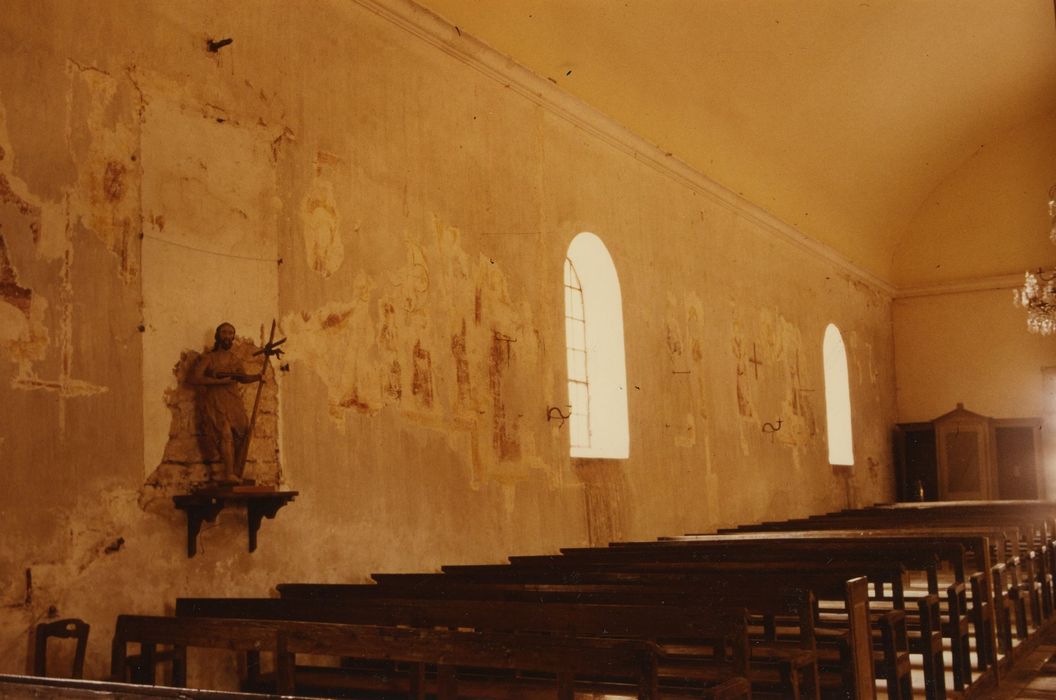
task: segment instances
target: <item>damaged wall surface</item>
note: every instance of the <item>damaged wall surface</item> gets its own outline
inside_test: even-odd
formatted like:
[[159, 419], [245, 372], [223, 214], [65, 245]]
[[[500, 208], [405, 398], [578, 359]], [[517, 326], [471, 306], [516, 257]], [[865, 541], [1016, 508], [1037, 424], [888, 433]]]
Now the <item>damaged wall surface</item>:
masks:
[[[24, 672], [31, 626], [56, 615], [82, 617], [93, 626], [86, 675], [102, 677], [117, 613], [165, 613], [180, 595], [267, 595], [279, 581], [361, 581], [373, 571], [431, 570], [445, 563], [501, 561], [505, 556], [799, 515], [890, 498], [894, 492], [888, 432], [895, 415], [891, 298], [843, 267], [795, 242], [747, 202], [740, 206], [661, 165], [632, 140], [620, 142], [476, 61], [485, 49], [449, 28], [442, 38], [415, 28], [416, 11], [404, 2], [319, 2], [309, 11], [280, 1], [252, 4], [111, 2], [104, 7], [14, 1], [1, 18], [0, 115], [0, 499], [0, 607], [0, 672]], [[258, 552], [246, 552], [244, 512], [226, 512], [201, 534], [197, 557], [185, 555], [186, 525], [168, 497], [204, 477], [210, 455], [199, 446], [186, 370], [222, 320], [236, 325], [247, 366], [275, 318], [288, 351], [265, 390], [265, 419], [250, 459], [258, 479], [301, 492], [262, 532]], [[567, 407], [562, 270], [568, 243], [583, 230], [599, 235], [612, 255], [622, 290], [631, 435], [628, 460], [570, 459], [567, 424], [547, 419], [550, 407]], [[821, 344], [829, 322], [839, 326], [847, 347], [854, 426], [855, 467], [836, 470], [827, 464]], [[214, 53], [209, 39], [234, 40]]]

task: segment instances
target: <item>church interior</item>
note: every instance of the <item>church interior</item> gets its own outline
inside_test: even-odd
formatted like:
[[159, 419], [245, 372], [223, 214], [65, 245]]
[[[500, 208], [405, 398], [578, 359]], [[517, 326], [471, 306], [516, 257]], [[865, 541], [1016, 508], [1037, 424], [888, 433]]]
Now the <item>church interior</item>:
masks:
[[[1056, 17], [1052, 0], [496, 0], [340, 0], [231, 2], [8, 0], [0, 17], [0, 551], [0, 675], [33, 673], [38, 625], [74, 618], [90, 624], [82, 677], [113, 682], [119, 615], [181, 618], [179, 599], [275, 598], [278, 583], [367, 584], [373, 574], [437, 574], [443, 566], [482, 565], [719, 530], [845, 512], [837, 531], [873, 532], [871, 567], [926, 540], [962, 548], [978, 578], [930, 550], [919, 570], [951, 579], [979, 613], [945, 641], [946, 670], [929, 676], [927, 653], [911, 645], [913, 687], [887, 680], [865, 655], [855, 668], [879, 696], [919, 695], [969, 697], [975, 678], [1000, 686], [1001, 662], [1045, 629], [1053, 610], [1051, 547], [1026, 554], [1056, 532], [1056, 287]], [[237, 692], [247, 661], [233, 651], [184, 657], [189, 685]], [[830, 680], [845, 697], [866, 697], [869, 687], [824, 670], [812, 676], [782, 667], [780, 695], [824, 695]], [[236, 399], [241, 429], [201, 408], [220, 386]], [[453, 699], [441, 670], [400, 682]], [[924, 603], [907, 605], [911, 639], [923, 639]], [[943, 577], [935, 608], [956, 628]], [[869, 507], [898, 502], [890, 530]], [[747, 697], [744, 686], [722, 686], [713, 697]], [[775, 570], [792, 575], [789, 542]], [[782, 540], [778, 535], [744, 535], [741, 544]], [[235, 370], [213, 372], [220, 352]], [[216, 481], [237, 462], [232, 484]], [[225, 347], [220, 324], [236, 329]]]

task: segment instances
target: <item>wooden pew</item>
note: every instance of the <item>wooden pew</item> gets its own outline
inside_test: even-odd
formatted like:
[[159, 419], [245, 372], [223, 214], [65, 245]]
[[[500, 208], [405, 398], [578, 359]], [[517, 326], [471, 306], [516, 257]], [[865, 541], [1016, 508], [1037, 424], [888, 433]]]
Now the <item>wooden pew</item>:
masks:
[[[946, 501], [878, 504], [864, 509], [847, 509], [852, 511], [858, 510], [892, 510], [904, 512], [926, 512], [987, 517], [994, 523], [994, 518], [1008, 516], [1019, 517], [1024, 526], [1039, 525], [1041, 532], [1047, 532], [1050, 537], [1056, 535], [1056, 502], [1035, 500], [1005, 500], [1003, 501]], [[1029, 531], [1022, 527], [1024, 535]]]
[[[1010, 551], [998, 552], [997, 561], [1021, 556], [1020, 548], [1025, 549], [1023, 570], [1026, 578], [1016, 581], [1024, 590], [1040, 589], [1030, 593], [1031, 610], [1036, 626], [1053, 615], [1055, 593], [1052, 584], [1052, 575], [1056, 567], [1056, 550], [1053, 546], [1055, 509], [1052, 503], [1024, 502], [1003, 502], [995, 505], [988, 503], [946, 503], [912, 504], [849, 510], [785, 522], [743, 526], [737, 530], [809, 529], [820, 527], [871, 527], [876, 526], [925, 527], [947, 531], [954, 527], [1004, 528], [1012, 537]], [[991, 536], [992, 543], [998, 543], [996, 536]]]
[[[128, 615], [118, 615], [111, 651], [111, 680], [156, 685], [156, 664], [163, 658], [172, 662], [172, 685], [179, 688], [186, 685], [186, 648], [221, 648], [244, 652], [266, 651], [275, 655], [276, 671], [279, 692], [286, 693], [292, 692], [291, 672], [275, 626], [249, 620], [230, 625], [226, 621], [202, 620], [193, 625], [184, 624], [175, 618]], [[133, 659], [128, 656], [128, 643], [138, 644], [139, 652]], [[158, 654], [158, 645], [173, 647], [172, 651], [163, 655]]]
[[[693, 640], [719, 650], [719, 658], [694, 658], [690, 664], [684, 661], [678, 671], [665, 674], [665, 685], [677, 682], [706, 683], [705, 690], [725, 695], [730, 692], [726, 682], [733, 677], [749, 677], [748, 651], [744, 609], [725, 605], [697, 604], [692, 606], [547, 603], [514, 601], [430, 600], [413, 599], [361, 600], [322, 600], [233, 599], [178, 599], [176, 616], [185, 620], [194, 618], [266, 621], [304, 621], [392, 627], [407, 626], [426, 632], [436, 628], [471, 629], [480, 633], [517, 634], [526, 639], [560, 637], [575, 639], [599, 638], [635, 640], [670, 638]], [[609, 667], [596, 669], [596, 675], [612, 674], [616, 671]], [[725, 660], [728, 639], [731, 659]]]
[[881, 504], [862, 510], [868, 512], [886, 511], [900, 517], [914, 517], [920, 519], [956, 518], [963, 522], [987, 523], [996, 525], [1010, 523], [1018, 526], [1025, 546], [1035, 548], [1039, 558], [1039, 574], [1042, 586], [1048, 588], [1044, 603], [1046, 617], [1052, 614], [1054, 593], [1050, 581], [1045, 580], [1045, 576], [1051, 577], [1056, 571], [1056, 510], [1056, 501], [990, 501], [984, 502], [962, 501], [958, 502], [938, 502]]
[[[0, 674], [0, 697], [10, 700], [37, 700], [41, 698], [52, 700], [101, 700], [105, 698], [132, 700], [151, 698], [165, 698], [175, 700], [262, 700], [262, 696], [254, 693], [231, 692], [197, 689], [177, 688], [165, 686], [146, 686], [137, 684], [65, 678], [48, 678], [44, 677]], [[299, 696], [285, 695], [282, 700], [308, 700]]]
[[[365, 601], [382, 606], [400, 605], [404, 600], [463, 601], [515, 601], [536, 603], [693, 606], [706, 599], [709, 605], [743, 608], [766, 619], [764, 636], [752, 642], [750, 681], [764, 689], [783, 688], [793, 697], [818, 697], [820, 688], [814, 627], [815, 601], [812, 591], [798, 586], [785, 586], [767, 581], [765, 588], [745, 584], [760, 583], [747, 577], [737, 581], [718, 581], [706, 588], [676, 581], [571, 583], [464, 582], [437, 574], [417, 576], [396, 576], [393, 584], [281, 584], [277, 587], [283, 599], [317, 601]], [[777, 640], [775, 622], [777, 618], [793, 620], [795, 628], [794, 645]], [[177, 605], [192, 606], [194, 601], [180, 601]], [[204, 606], [215, 605], [216, 601], [205, 601]], [[207, 606], [202, 614], [212, 614]], [[661, 663], [661, 676], [666, 670]]]
[[[661, 567], [691, 567], [700, 562], [730, 561], [803, 563], [836, 561], [877, 562], [903, 562], [908, 568], [926, 572], [931, 592], [938, 592], [937, 566], [942, 562], [950, 566], [957, 580], [947, 590], [951, 618], [942, 625], [956, 657], [955, 688], [960, 691], [972, 682], [965, 615], [962, 609], [968, 561], [966, 547], [976, 553], [976, 560], [987, 566], [989, 562], [989, 543], [985, 537], [953, 537], [939, 538], [928, 535], [900, 535], [885, 533], [858, 540], [861, 532], [855, 531], [830, 533], [799, 533], [795, 535], [749, 534], [725, 536], [701, 536], [678, 541], [627, 543], [617, 543], [607, 548], [582, 548], [562, 550], [562, 555], [538, 557], [511, 557], [514, 568], [560, 566], [588, 570], [592, 568]], [[975, 583], [986, 590], [973, 601], [972, 617], [980, 622], [977, 629], [989, 639], [994, 639], [991, 603], [989, 597], [989, 579], [978, 577]], [[445, 572], [473, 571], [474, 567], [444, 567]], [[489, 568], [477, 568], [478, 573], [485, 574]]]
[[[968, 535], [975, 534], [988, 537], [992, 546], [992, 558], [1000, 562], [1020, 555], [1022, 550], [1048, 553], [1048, 545], [1044, 539], [1037, 539], [1032, 533], [1040, 528], [1042, 523], [1025, 523], [1021, 516], [988, 516], [969, 513], [955, 513], [947, 509], [936, 512], [913, 509], [866, 509], [833, 513], [783, 521], [770, 521], [719, 530], [718, 534], [732, 534], [754, 532], [830, 530], [867, 530], [872, 532], [896, 530], [908, 534], [913, 532], [949, 535], [963, 534]], [[1051, 557], [1046, 555], [1046, 568]]]
[[[851, 698], [871, 698], [875, 696], [874, 674], [867, 580], [863, 577], [847, 579], [836, 572], [809, 572], [797, 564], [780, 572], [768, 568], [767, 563], [749, 562], [757, 576], [765, 574], [769, 591], [775, 591], [781, 584], [800, 586], [814, 591], [818, 597], [841, 602], [850, 635], [833, 641], [844, 644], [844, 655], [840, 663], [845, 695]], [[581, 583], [606, 574], [614, 576], [609, 582], [638, 577], [652, 577], [656, 581], [666, 574], [668, 583], [683, 580], [688, 584], [702, 584], [693, 580], [694, 575], [707, 576], [707, 571], [696, 571], [698, 567], [714, 566], [714, 563], [672, 562], [657, 564], [625, 565], [619, 562], [599, 563], [591, 567], [572, 565], [565, 557], [513, 558], [532, 562], [512, 565], [473, 565], [444, 567], [446, 577], [487, 582], [502, 581], [528, 582]], [[885, 668], [906, 669], [905, 651], [893, 648], [883, 649], [883, 659], [877, 663]], [[895, 631], [890, 636], [894, 644], [900, 622], [905, 618], [893, 611], [877, 619], [878, 627], [886, 626]], [[892, 683], [892, 691], [896, 697], [905, 680]], [[293, 586], [283, 586], [284, 595], [292, 590]], [[384, 575], [374, 574], [377, 580], [388, 580]], [[701, 587], [701, 595], [707, 595], [707, 585]]]
[[[1012, 603], [1015, 615], [1017, 638], [1026, 639], [1028, 632], [1027, 612], [1029, 605], [1030, 623], [1037, 629], [1052, 616], [1054, 606], [1051, 561], [1052, 544], [1032, 536], [1020, 537], [1021, 528], [1040, 533], [1046, 528], [1041, 520], [1031, 523], [1020, 513], [986, 514], [973, 507], [964, 512], [950, 508], [929, 509], [918, 508], [872, 508], [859, 510], [850, 510], [802, 519], [741, 526], [735, 529], [720, 531], [726, 533], [841, 530], [864, 528], [871, 532], [896, 530], [902, 533], [927, 531], [937, 535], [980, 535], [990, 538], [995, 562], [1005, 563], [1009, 587], [994, 591], [995, 615], [1001, 615], [1006, 605], [998, 596], [1007, 594]], [[1005, 620], [995, 619], [995, 625], [1003, 625]], [[1007, 654], [1006, 645], [1002, 644], [1000, 651]]]
[[[953, 520], [995, 525], [1012, 525], [1018, 527], [1024, 547], [1034, 550], [1038, 562], [1024, 562], [1024, 575], [1036, 581], [1042, 590], [1041, 608], [1039, 618], [1046, 620], [1053, 615], [1056, 597], [1051, 578], [1056, 571], [1056, 503], [1049, 501], [991, 501], [986, 502], [940, 502], [884, 504], [861, 510], [865, 512], [887, 512], [902, 518], [910, 517], [922, 521], [936, 522]], [[1036, 600], [1031, 600], [1032, 611], [1037, 610]]]
[[[1019, 532], [1022, 545], [1039, 553], [1045, 549], [1043, 568], [1051, 574], [1056, 563], [1056, 553], [1052, 549], [1053, 539], [1056, 535], [1056, 504], [1049, 502], [1025, 501], [1004, 501], [1000, 502], [942, 502], [891, 504], [860, 509], [851, 509], [812, 517], [807, 520], [833, 520], [838, 518], [849, 522], [854, 519], [886, 517], [905, 525], [934, 528], [943, 528], [953, 526], [1001, 527]], [[1020, 552], [1012, 551], [1007, 556], [1017, 556]]]
[[[776, 535], [783, 537], [803, 537], [812, 532], [823, 538], [835, 534], [848, 537], [858, 535], [868, 537], [897, 535], [960, 540], [972, 556], [966, 558], [965, 567], [974, 559], [980, 575], [968, 577], [965, 583], [971, 593], [972, 603], [969, 612], [975, 633], [977, 656], [977, 669], [980, 673], [997, 664], [999, 651], [1006, 653], [1004, 644], [999, 649], [996, 643], [996, 630], [1008, 622], [999, 617], [1005, 615], [1007, 607], [1001, 597], [1008, 594], [1016, 610], [1017, 629], [1024, 635], [1026, 625], [1025, 588], [1015, 583], [1008, 589], [992, 589], [994, 563], [988, 564], [982, 552], [985, 540], [998, 545], [990, 547], [992, 554], [1008, 551], [1006, 565], [1013, 568], [1012, 576], [1016, 578], [1019, 548], [1018, 530], [1013, 527], [1000, 528], [943, 525], [927, 529], [905, 526], [897, 513], [888, 512], [850, 520], [843, 519], [844, 511], [831, 518], [827, 516], [746, 526], [726, 531], [719, 537], [740, 536], [765, 532], [768, 539]], [[929, 570], [929, 592], [937, 591], [937, 570]], [[691, 534], [671, 540], [701, 540], [710, 536]], [[947, 599], [963, 597], [961, 591], [947, 591]], [[959, 631], [964, 624], [950, 620], [946, 625]], [[1039, 598], [1034, 597], [1032, 609], [1040, 613]], [[955, 573], [955, 581], [964, 581], [963, 575]], [[847, 529], [858, 525], [862, 530]], [[987, 601], [981, 605], [975, 601]]]
[[[613, 682], [593, 684], [609, 693], [628, 693], [644, 699], [658, 697], [656, 674], [657, 649], [650, 641], [491, 633], [472, 631], [402, 628], [281, 620], [135, 616], [119, 616], [112, 651], [112, 673], [121, 678], [127, 669], [126, 651], [128, 643], [139, 643], [146, 658], [156, 645], [173, 645], [185, 653], [186, 647], [271, 651], [275, 657], [277, 692], [288, 693], [299, 687], [339, 689], [349, 675], [342, 669], [315, 669], [316, 674], [295, 666], [296, 654], [324, 655], [406, 662], [412, 668], [406, 683], [409, 697], [424, 700], [428, 689], [440, 700], [454, 700], [459, 696], [503, 697], [503, 693], [515, 697], [531, 688], [547, 690], [562, 700], [571, 700], [580, 676], [600, 676], [627, 680], [625, 685]], [[512, 679], [502, 682], [495, 678], [483, 683], [459, 678], [458, 669], [467, 667], [489, 669], [545, 672], [553, 678]], [[747, 681], [732, 674], [715, 686], [713, 695], [719, 697], [748, 697]], [[174, 685], [185, 683], [185, 667], [174, 667]], [[437, 664], [434, 680], [426, 677], [426, 664]]]
[[[768, 558], [808, 557], [839, 558], [846, 560], [901, 561], [910, 569], [924, 571], [927, 576], [929, 593], [939, 593], [937, 564], [944, 563], [951, 568], [955, 582], [946, 587], [948, 619], [942, 624], [955, 658], [954, 689], [961, 690], [972, 682], [970, 661], [969, 622], [975, 628], [980, 673], [986, 674], [990, 668], [996, 669], [997, 653], [996, 639], [995, 600], [991, 585], [991, 550], [988, 537], [977, 534], [893, 530], [831, 530], [728, 533], [723, 535], [689, 535], [653, 542], [614, 543], [611, 548], [590, 548], [562, 550], [564, 555], [587, 559], [611, 557], [610, 550], [633, 551], [639, 555], [668, 558], [701, 557], [762, 556]], [[969, 608], [967, 601], [967, 586], [977, 589]], [[984, 574], [970, 577], [966, 575], [972, 564]], [[766, 547], [756, 552], [759, 543], [766, 543]], [[778, 545], [783, 552], [771, 551]]]

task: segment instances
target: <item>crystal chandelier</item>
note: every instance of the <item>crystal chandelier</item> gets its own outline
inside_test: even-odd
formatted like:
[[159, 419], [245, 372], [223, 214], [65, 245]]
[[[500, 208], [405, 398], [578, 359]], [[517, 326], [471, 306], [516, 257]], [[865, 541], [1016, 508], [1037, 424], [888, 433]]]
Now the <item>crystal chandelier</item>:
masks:
[[[1026, 271], [1024, 286], [1014, 290], [1013, 298], [1015, 306], [1027, 309], [1028, 314], [1027, 325], [1030, 332], [1046, 335], [1056, 333], [1056, 269], [1047, 271], [1040, 268], [1035, 272]], [[1056, 245], [1056, 184], [1049, 190], [1050, 240]]]

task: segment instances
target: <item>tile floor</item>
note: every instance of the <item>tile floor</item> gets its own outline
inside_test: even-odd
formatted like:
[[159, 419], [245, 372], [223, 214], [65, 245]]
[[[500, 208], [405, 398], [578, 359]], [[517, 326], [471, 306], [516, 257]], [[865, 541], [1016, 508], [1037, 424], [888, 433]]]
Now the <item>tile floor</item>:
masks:
[[1056, 700], [1056, 634], [1049, 633], [1046, 638], [1029, 654], [1018, 661], [1010, 672], [1002, 678], [999, 686], [976, 696], [979, 700]]

